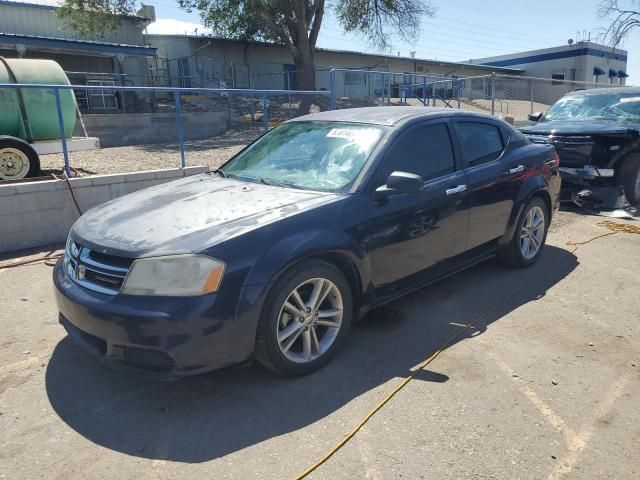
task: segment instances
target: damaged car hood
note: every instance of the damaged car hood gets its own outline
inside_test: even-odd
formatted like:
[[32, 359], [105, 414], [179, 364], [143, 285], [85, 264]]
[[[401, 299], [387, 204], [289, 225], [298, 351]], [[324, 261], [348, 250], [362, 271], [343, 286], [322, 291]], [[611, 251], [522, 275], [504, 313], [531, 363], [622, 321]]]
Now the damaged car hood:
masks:
[[527, 135], [623, 135], [627, 134], [631, 131], [636, 131], [640, 130], [640, 125], [634, 122], [624, 122], [616, 120], [590, 120], [586, 121], [556, 121], [542, 122], [531, 126], [521, 127], [520, 131]]
[[304, 190], [245, 182], [203, 174], [166, 183], [121, 197], [94, 208], [86, 213], [74, 224], [71, 234], [80, 243], [103, 253], [128, 257], [152, 256], [195, 252], [255, 229], [267, 224], [339, 198], [338, 194]]

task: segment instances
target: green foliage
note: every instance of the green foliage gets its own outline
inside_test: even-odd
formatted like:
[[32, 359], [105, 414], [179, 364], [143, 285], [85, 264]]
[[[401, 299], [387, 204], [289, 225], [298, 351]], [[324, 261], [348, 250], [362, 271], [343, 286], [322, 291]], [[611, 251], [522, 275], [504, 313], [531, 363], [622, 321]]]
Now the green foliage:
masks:
[[[312, 12], [319, 2], [311, 2], [307, 0], [178, 0], [179, 5], [187, 11], [195, 10], [199, 11], [204, 24], [212, 29], [216, 35], [237, 39], [271, 41], [287, 44], [296, 43], [299, 37], [298, 20], [294, 5], [307, 12]], [[309, 15], [299, 17], [301, 21], [308, 29], [310, 21]]]
[[71, 27], [78, 34], [87, 36], [102, 37], [107, 33], [116, 29], [119, 23], [121, 15], [135, 15], [136, 0], [65, 0], [60, 8], [56, 10], [56, 15]]
[[[211, 28], [216, 35], [241, 39], [275, 41], [293, 46], [299, 44], [303, 34], [313, 37], [315, 28], [319, 28], [325, 6], [324, 0], [179, 0], [179, 5], [187, 11], [198, 10], [205, 25]], [[386, 48], [390, 46], [390, 32], [404, 40], [415, 41], [418, 35], [421, 17], [434, 15], [435, 9], [428, 0], [336, 0], [327, 7], [333, 9], [340, 24], [346, 32], [353, 32], [364, 36], [375, 47]], [[314, 22], [320, 14], [319, 22]]]

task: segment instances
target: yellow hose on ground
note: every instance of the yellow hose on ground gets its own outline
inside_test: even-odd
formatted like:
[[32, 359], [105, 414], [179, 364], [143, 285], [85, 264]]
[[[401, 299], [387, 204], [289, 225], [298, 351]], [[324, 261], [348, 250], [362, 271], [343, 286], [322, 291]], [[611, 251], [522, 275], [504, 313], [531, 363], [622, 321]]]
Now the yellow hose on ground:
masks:
[[[558, 263], [554, 263], [553, 267], [542, 272], [530, 282], [508, 296], [501, 302], [470, 322], [465, 325], [445, 343], [418, 365], [416, 369], [406, 377], [394, 388], [376, 405], [366, 415], [352, 430], [325, 455], [294, 478], [294, 480], [302, 480], [328, 460], [354, 436], [368, 421], [372, 417], [415, 377], [417, 373], [421, 371], [465, 332], [490, 314], [508, 304], [512, 299], [532, 286], [541, 278], [552, 270]], [[568, 242], [567, 245], [575, 246], [568, 254], [574, 254], [580, 245], [584, 245], [597, 239], [623, 232], [630, 233], [640, 233], [640, 227], [608, 221], [604, 221], [597, 224], [613, 231], [595, 236], [584, 242]]]

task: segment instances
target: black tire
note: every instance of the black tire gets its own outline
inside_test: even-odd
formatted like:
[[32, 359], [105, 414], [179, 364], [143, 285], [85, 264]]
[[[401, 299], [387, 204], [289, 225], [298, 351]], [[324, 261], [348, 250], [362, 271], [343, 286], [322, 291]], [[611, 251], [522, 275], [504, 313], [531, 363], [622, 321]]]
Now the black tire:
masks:
[[14, 149], [23, 153], [29, 161], [29, 168], [25, 176], [16, 176], [16, 179], [38, 176], [40, 173], [40, 161], [38, 155], [32, 147], [22, 141], [17, 139], [4, 137], [5, 138], [0, 138], [0, 161], [2, 161], [2, 153], [3, 149]]
[[[353, 297], [349, 283], [339, 269], [327, 262], [316, 259], [311, 259], [296, 264], [287, 271], [274, 285], [269, 291], [257, 329], [255, 353], [256, 359], [267, 368], [283, 376], [298, 376], [310, 374], [327, 364], [340, 348], [347, 336], [353, 318]], [[315, 278], [320, 278], [329, 280], [336, 286], [342, 298], [342, 319], [340, 329], [328, 349], [317, 358], [305, 363], [297, 363], [286, 357], [278, 344], [277, 335], [281, 311], [285, 302], [294, 289], [306, 281]]]
[[[498, 250], [498, 258], [502, 263], [512, 267], [521, 268], [525, 268], [535, 264], [544, 249], [549, 223], [549, 213], [547, 205], [541, 197], [533, 197], [527, 204], [523, 210], [521, 215], [517, 222], [512, 239], [508, 243]], [[521, 248], [521, 237], [520, 233], [528, 214], [534, 207], [538, 207], [542, 210], [544, 217], [544, 231], [541, 245], [533, 257], [529, 258], [525, 257]]]
[[624, 159], [617, 172], [616, 178], [618, 185], [622, 185], [628, 202], [632, 205], [636, 205], [640, 204], [640, 154], [635, 153], [629, 155]]

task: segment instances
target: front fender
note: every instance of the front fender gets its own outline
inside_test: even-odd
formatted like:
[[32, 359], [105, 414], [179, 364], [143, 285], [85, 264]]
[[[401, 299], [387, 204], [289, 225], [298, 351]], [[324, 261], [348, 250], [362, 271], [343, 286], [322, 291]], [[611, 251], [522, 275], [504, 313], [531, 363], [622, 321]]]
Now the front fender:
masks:
[[268, 249], [258, 258], [245, 278], [245, 286], [273, 283], [282, 273], [292, 265], [306, 258], [328, 255], [340, 255], [349, 261], [355, 268], [358, 274], [361, 285], [368, 285], [371, 271], [370, 265], [364, 244], [346, 232], [342, 232], [330, 229], [319, 228], [309, 231], [299, 232], [282, 239]]
[[505, 234], [499, 240], [498, 244], [503, 245], [509, 242], [513, 237], [516, 226], [522, 214], [524, 208], [533, 196], [538, 195], [542, 192], [549, 207], [550, 207], [549, 214], [553, 214], [552, 209], [551, 197], [549, 193], [549, 186], [546, 180], [541, 176], [535, 176], [527, 179], [522, 185], [514, 202]]

